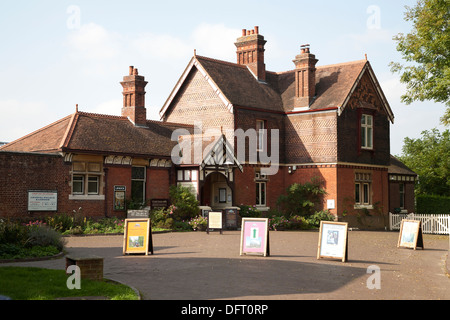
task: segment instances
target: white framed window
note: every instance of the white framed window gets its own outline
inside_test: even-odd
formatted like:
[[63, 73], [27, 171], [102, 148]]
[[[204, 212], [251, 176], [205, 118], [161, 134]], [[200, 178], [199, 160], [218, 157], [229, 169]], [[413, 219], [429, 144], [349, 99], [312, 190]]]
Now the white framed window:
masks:
[[371, 205], [371, 197], [372, 181], [371, 174], [369, 173], [355, 173], [355, 205], [367, 206]]
[[361, 119], [361, 148], [368, 149], [373, 149], [373, 116], [371, 115], [366, 114], [362, 114]]
[[76, 196], [87, 195], [99, 195], [101, 190], [100, 186], [102, 173], [102, 164], [93, 162], [74, 162], [72, 166], [72, 195], [78, 195]]
[[181, 170], [177, 170], [177, 181], [197, 181], [198, 179], [198, 171], [196, 170], [185, 170], [179, 169]]
[[266, 206], [266, 182], [261, 181], [257, 181], [256, 184], [256, 205], [259, 206]]
[[263, 120], [256, 120], [256, 124], [257, 140], [257, 151], [264, 151], [264, 147], [266, 142], [266, 133], [265, 135], [266, 130], [265, 125], [265, 121]]
[[99, 194], [99, 176], [88, 176], [88, 194]]
[[84, 194], [84, 176], [82, 175], [73, 175], [72, 182], [72, 194]]

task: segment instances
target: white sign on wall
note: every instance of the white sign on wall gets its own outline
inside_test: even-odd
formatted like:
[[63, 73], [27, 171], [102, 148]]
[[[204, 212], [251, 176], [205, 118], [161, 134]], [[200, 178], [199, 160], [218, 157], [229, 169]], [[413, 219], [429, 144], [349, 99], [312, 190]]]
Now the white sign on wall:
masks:
[[28, 211], [57, 211], [57, 191], [35, 190], [28, 190]]

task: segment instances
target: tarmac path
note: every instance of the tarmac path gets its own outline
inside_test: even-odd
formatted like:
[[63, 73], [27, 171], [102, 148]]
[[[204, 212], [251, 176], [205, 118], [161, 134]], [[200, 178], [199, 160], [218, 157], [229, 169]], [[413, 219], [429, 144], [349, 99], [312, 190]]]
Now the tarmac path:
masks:
[[[327, 300], [450, 300], [450, 281], [448, 266], [449, 241], [448, 236], [424, 234], [424, 249], [397, 248], [398, 232], [348, 231], [348, 261], [316, 259], [319, 233], [315, 231], [283, 232], [270, 232], [270, 256], [239, 256], [240, 231], [224, 231], [222, 235], [218, 233], [194, 232], [160, 233], [152, 235], [154, 250], [154, 255], [122, 255], [123, 235], [104, 236], [67, 237], [67, 254], [86, 255], [96, 255], [104, 258], [104, 277], [122, 282], [139, 290], [144, 300], [247, 300], [296, 300], [300, 299]], [[65, 258], [44, 261], [4, 263], [0, 266], [31, 266], [54, 269], [65, 269]], [[374, 268], [378, 268], [381, 287], [370, 289], [375, 275]]]

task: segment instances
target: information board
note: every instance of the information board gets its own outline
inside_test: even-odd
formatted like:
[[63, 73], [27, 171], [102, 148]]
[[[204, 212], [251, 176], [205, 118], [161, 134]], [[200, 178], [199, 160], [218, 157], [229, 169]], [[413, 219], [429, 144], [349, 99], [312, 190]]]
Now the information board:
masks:
[[126, 186], [114, 186], [114, 210], [118, 211], [122, 211], [126, 209], [126, 199], [125, 195], [126, 191]]
[[418, 247], [424, 248], [422, 230], [421, 225], [421, 221], [417, 220], [407, 220], [405, 219], [401, 221], [400, 233], [397, 247], [403, 247], [416, 249]]
[[268, 218], [242, 218], [241, 238], [240, 245], [240, 255], [259, 255], [268, 256], [270, 255], [269, 236], [269, 229]]
[[344, 262], [347, 261], [348, 251], [348, 223], [344, 222], [339, 222], [321, 221], [320, 226], [317, 259], [323, 258], [340, 259]]
[[128, 254], [143, 253], [147, 256], [149, 253], [153, 254], [153, 248], [151, 228], [151, 219], [126, 219], [125, 222], [124, 236], [123, 247], [123, 255]]
[[28, 190], [28, 211], [57, 211], [57, 191], [50, 190]]
[[220, 230], [220, 234], [222, 234], [223, 225], [222, 218], [222, 212], [208, 212], [207, 223], [207, 233], [208, 235], [210, 231], [215, 230]]

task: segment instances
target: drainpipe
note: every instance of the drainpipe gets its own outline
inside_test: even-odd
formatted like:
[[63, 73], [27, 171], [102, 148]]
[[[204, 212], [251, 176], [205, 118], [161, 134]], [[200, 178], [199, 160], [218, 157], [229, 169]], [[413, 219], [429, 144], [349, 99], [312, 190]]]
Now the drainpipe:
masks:
[[105, 217], [108, 217], [107, 211], [108, 205], [108, 193], [107, 182], [107, 178], [108, 168], [104, 168], [104, 191], [105, 189], [104, 194], [105, 195], [104, 202], [104, 213]]

